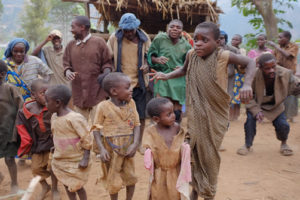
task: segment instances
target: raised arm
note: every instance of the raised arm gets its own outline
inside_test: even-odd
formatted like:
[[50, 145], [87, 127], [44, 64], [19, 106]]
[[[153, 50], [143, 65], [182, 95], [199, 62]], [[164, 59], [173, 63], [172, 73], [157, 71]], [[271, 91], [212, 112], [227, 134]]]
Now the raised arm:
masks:
[[51, 35], [48, 35], [46, 39], [33, 50], [32, 55], [34, 56], [38, 56], [44, 45], [45, 45], [50, 41], [53, 39], [53, 35], [49, 34]]
[[256, 65], [254, 61], [251, 59], [245, 56], [243, 56], [239, 54], [230, 53], [229, 58], [229, 64], [233, 64], [240, 65], [242, 69], [245, 69], [245, 79], [243, 87], [240, 91], [240, 96], [241, 100], [243, 103], [247, 103], [253, 98], [252, 89], [251, 85], [255, 74], [256, 69]]
[[289, 58], [293, 58], [297, 56], [298, 50], [298, 46], [296, 45], [292, 46], [292, 48], [288, 51], [281, 48], [280, 47], [280, 46], [275, 43], [271, 41], [268, 41], [267, 44], [268, 44], [274, 48], [281, 53], [284, 57]]

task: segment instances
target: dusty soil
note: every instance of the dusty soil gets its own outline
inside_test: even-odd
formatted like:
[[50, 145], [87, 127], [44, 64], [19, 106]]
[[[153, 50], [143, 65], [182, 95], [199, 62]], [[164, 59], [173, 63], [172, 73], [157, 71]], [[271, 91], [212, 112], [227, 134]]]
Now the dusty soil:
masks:
[[[273, 126], [269, 121], [258, 125], [257, 130], [257, 135], [254, 142], [254, 151], [250, 154], [246, 156], [240, 156], [236, 154], [236, 150], [244, 144], [244, 135], [243, 124], [245, 120], [245, 114], [242, 114], [239, 120], [231, 123], [229, 131], [226, 134], [223, 144], [227, 151], [221, 153], [222, 160], [219, 181], [218, 190], [216, 200], [300, 200], [300, 161], [299, 157], [300, 151], [300, 117], [296, 117], [296, 123], [291, 123], [291, 129], [288, 143], [294, 149], [294, 155], [289, 157], [280, 156], [279, 149], [280, 143], [276, 138]], [[148, 173], [143, 166], [143, 159], [141, 155], [137, 153], [136, 158], [136, 172], [139, 178], [133, 200], [146, 200], [148, 184]], [[86, 188], [89, 200], [110, 200], [107, 192], [99, 185], [95, 185], [97, 174], [97, 163], [94, 161]], [[27, 162], [25, 167], [18, 167], [18, 177], [20, 188], [26, 189], [32, 177], [30, 166], [30, 161]], [[3, 159], [0, 159], [0, 169], [5, 177], [4, 181], [0, 184], [0, 198], [9, 194], [10, 178], [9, 180], [8, 172]], [[63, 200], [67, 199], [63, 186], [59, 184], [59, 188]], [[121, 200], [125, 199], [125, 190], [123, 189], [119, 196]], [[41, 188], [38, 186], [35, 192], [35, 196], [37, 196]], [[47, 200], [51, 200], [51, 192], [47, 196]]]

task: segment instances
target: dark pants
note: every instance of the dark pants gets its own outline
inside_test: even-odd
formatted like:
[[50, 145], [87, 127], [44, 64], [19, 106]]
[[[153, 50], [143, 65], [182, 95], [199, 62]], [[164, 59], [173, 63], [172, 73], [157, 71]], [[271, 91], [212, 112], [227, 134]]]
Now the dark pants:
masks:
[[[287, 141], [290, 128], [290, 127], [284, 114], [284, 112], [280, 114], [272, 123], [275, 128], [276, 135], [278, 140], [283, 141]], [[248, 148], [252, 146], [254, 138], [256, 134], [256, 119], [248, 110], [247, 113], [247, 119], [245, 125], [244, 123], [245, 135], [245, 141], [246, 145]]]
[[137, 87], [133, 89], [133, 95], [132, 93], [133, 101], [134, 99], [136, 105], [137, 111], [139, 115], [140, 120], [144, 120], [146, 117], [146, 92], [144, 92], [141, 88]]

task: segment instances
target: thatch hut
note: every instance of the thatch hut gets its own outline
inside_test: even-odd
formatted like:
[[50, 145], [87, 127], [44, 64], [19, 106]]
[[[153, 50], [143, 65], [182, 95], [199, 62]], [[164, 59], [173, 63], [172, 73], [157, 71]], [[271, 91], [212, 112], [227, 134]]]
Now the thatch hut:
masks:
[[184, 24], [184, 30], [188, 32], [193, 32], [196, 25], [200, 23], [205, 21], [209, 21], [218, 22], [218, 16], [222, 11], [217, 5], [216, 1], [213, 2], [209, 0], [62, 0], [64, 1], [79, 2], [83, 2], [88, 5], [93, 4], [101, 14], [101, 18], [105, 23], [110, 22], [117, 24], [123, 14], [127, 12], [131, 12], [135, 14], [141, 21], [141, 28], [145, 30], [148, 34], [156, 34], [158, 31], [165, 30], [167, 23], [172, 19], [180, 19]]

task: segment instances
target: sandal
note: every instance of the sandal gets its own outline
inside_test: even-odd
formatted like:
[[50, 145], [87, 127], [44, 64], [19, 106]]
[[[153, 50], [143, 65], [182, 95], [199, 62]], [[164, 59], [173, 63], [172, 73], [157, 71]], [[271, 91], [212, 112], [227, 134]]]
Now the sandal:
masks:
[[252, 152], [252, 148], [251, 147], [249, 148], [245, 147], [247, 146], [245, 145], [243, 146], [237, 150], [237, 154], [245, 156], [250, 152]]
[[289, 156], [293, 155], [293, 150], [286, 144], [282, 145], [281, 145], [280, 149], [280, 153], [284, 156]]

